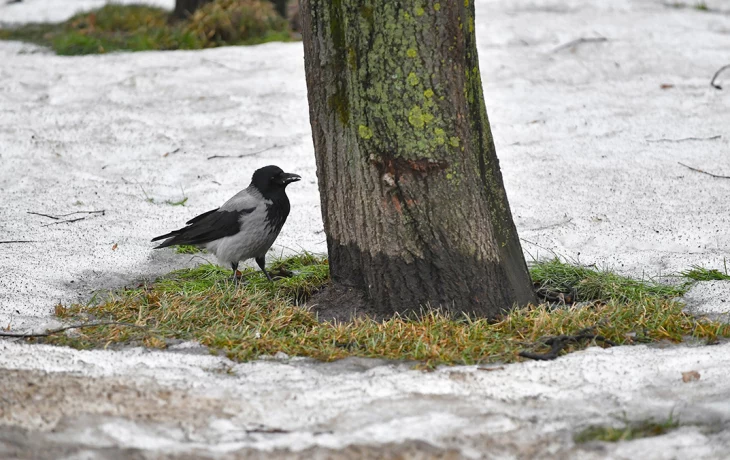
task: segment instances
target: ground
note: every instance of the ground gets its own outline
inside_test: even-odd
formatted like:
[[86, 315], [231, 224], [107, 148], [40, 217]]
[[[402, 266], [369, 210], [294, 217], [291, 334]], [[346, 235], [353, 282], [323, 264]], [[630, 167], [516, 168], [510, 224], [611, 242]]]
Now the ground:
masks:
[[[730, 447], [730, 345], [593, 348], [546, 363], [524, 362], [490, 370], [464, 366], [423, 372], [403, 363], [349, 360], [326, 364], [286, 357], [238, 364], [183, 343], [174, 351], [84, 351], [0, 341], [0, 456], [73, 456], [160, 458], [188, 455], [253, 458], [287, 453], [292, 457], [349, 458], [384, 455], [513, 458], [723, 458]], [[25, 241], [0, 244], [0, 325], [14, 331], [42, 329], [51, 323], [55, 304], [90, 300], [94, 292], [121, 286], [197, 262], [199, 257], [152, 250], [148, 240], [219, 204], [247, 184], [255, 168], [274, 163], [305, 178], [289, 188], [293, 209], [273, 254], [325, 250], [319, 206], [300, 43], [224, 48], [192, 52], [161, 52], [61, 58], [26, 44], [0, 41], [0, 242]], [[512, 210], [528, 259], [558, 255], [635, 276], [666, 277], [695, 265], [723, 270], [730, 243], [730, 179], [715, 178], [687, 167], [730, 177], [730, 72], [719, 76], [724, 91], [709, 86], [713, 73], [730, 61], [730, 11], [722, 0], [706, 3], [710, 10], [672, 7], [659, 1], [478, 0], [476, 25], [486, 101]], [[681, 428], [658, 437], [615, 443], [574, 444], [573, 436], [589, 425], [678, 418]], [[79, 8], [104, 2], [27, 0], [0, 6], [0, 23], [66, 18]], [[699, 283], [686, 298], [692, 310], [727, 315], [728, 282]], [[44, 216], [101, 210], [68, 216], [66, 223]], [[697, 371], [700, 380], [684, 382], [682, 372]], [[606, 40], [573, 42], [584, 37]]]

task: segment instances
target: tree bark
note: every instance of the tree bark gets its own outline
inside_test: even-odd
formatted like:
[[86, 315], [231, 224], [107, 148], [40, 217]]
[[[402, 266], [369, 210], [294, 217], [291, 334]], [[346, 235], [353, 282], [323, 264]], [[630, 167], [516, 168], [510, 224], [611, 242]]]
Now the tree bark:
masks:
[[483, 99], [474, 30], [474, 7], [471, 1], [327, 0], [301, 0], [301, 9], [307, 86], [323, 218], [327, 238], [331, 276], [335, 285], [361, 291], [373, 304], [391, 312], [408, 313], [427, 307], [437, 307], [491, 318], [515, 306], [536, 301], [505, 192]]
[[[273, 5], [275, 9], [282, 17], [287, 18], [287, 4], [288, 4], [290, 0], [269, 0]], [[291, 0], [295, 2], [297, 1], [295, 0]]]

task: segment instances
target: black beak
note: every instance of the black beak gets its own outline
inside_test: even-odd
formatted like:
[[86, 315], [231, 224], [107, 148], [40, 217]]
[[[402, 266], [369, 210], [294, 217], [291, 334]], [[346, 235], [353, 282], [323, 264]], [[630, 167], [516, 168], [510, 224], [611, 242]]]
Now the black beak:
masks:
[[299, 175], [291, 173], [281, 173], [276, 180], [276, 182], [283, 186], [285, 186], [289, 184], [290, 183], [295, 182], [301, 180], [301, 178]]

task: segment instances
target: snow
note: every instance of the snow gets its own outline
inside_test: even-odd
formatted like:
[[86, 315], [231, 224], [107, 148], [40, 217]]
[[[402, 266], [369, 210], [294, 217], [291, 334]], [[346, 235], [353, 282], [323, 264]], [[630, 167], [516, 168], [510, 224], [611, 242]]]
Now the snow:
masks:
[[710, 281], [698, 282], [686, 293], [683, 299], [686, 305], [687, 310], [695, 314], [700, 314], [730, 323], [730, 281], [725, 280]]
[[77, 13], [101, 7], [108, 3], [125, 4], [145, 4], [173, 10], [176, 0], [146, 0], [142, 2], [137, 0], [115, 0], [111, 2], [105, 0], [22, 0], [18, 3], [12, 3], [5, 1], [0, 6], [0, 24], [19, 24], [31, 22], [62, 22]]
[[[194, 352], [86, 351], [0, 342], [0, 368], [13, 373], [14, 398], [24, 395], [21, 384], [45, 376], [65, 399], [43, 405], [3, 406], [9, 399], [0, 399], [0, 421], [34, 432], [39, 445], [98, 445], [217, 454], [245, 449], [342, 449], [352, 445], [389, 446], [424, 441], [440, 449], [454, 448], [464, 456], [583, 458], [722, 458], [730, 447], [729, 345], [657, 348], [643, 346], [585, 350], [548, 363], [519, 363], [489, 372], [473, 367], [444, 368], [427, 374], [400, 364], [352, 360], [329, 364], [283, 358], [240, 364]], [[128, 53], [61, 58], [32, 45], [0, 41], [0, 241], [25, 240], [30, 243], [0, 244], [0, 324], [14, 331], [43, 328], [51, 323], [54, 304], [89, 300], [94, 292], [122, 286], [200, 262], [197, 257], [152, 250], [149, 240], [218, 205], [247, 185], [255, 168], [273, 163], [304, 178], [288, 188], [293, 210], [272, 253], [325, 252], [300, 43], [171, 52]], [[667, 7], [658, 1], [479, 0], [476, 24], [486, 101], [512, 211], [528, 258], [557, 255], [637, 276], [667, 276], [696, 265], [723, 270], [730, 243], [730, 181], [693, 171], [681, 164], [729, 177], [730, 91], [710, 88], [710, 77], [727, 62], [730, 45], [730, 15]], [[660, 437], [615, 444], [575, 446], [571, 436], [590, 424], [669, 417], [677, 415], [684, 428]], [[26, 0], [16, 4], [0, 4], [0, 22], [57, 21], [103, 1]], [[727, 282], [700, 283], [686, 296], [690, 311], [727, 315]], [[31, 212], [54, 215], [105, 210], [66, 224]], [[109, 388], [134, 388], [123, 404], [108, 406]], [[139, 416], [151, 401], [160, 409], [150, 420]], [[681, 372], [699, 371], [699, 382], [682, 383]], [[289, 431], [277, 434], [249, 432], [258, 425]], [[559, 48], [581, 37], [607, 39]], [[200, 418], [183, 411], [184, 407], [199, 410]], [[185, 197], [185, 206], [168, 205]], [[707, 5], [721, 10], [722, 0]], [[718, 81], [729, 86], [727, 72]], [[171, 9], [173, 1], [156, 3]]]
[[[203, 420], [180, 425], [171, 417], [159, 416], [158, 424], [101, 419], [79, 420], [65, 437], [67, 443], [96, 444], [100, 438], [118, 446], [156, 451], [204, 449], [216, 452], [231, 452], [242, 448], [302, 450], [313, 447], [341, 448], [347, 445], [405, 442], [421, 438], [441, 449], [458, 448], [466, 457], [477, 457], [493, 442], [497, 458], [509, 453], [510, 444], [519, 446], [518, 453], [559, 458], [603, 458], [592, 453], [591, 445], [574, 447], [569, 440], [575, 429], [601, 423], [620, 425], [623, 420], [656, 420], [679, 419], [685, 428], [652, 440], [605, 446], [606, 452], [614, 451], [616, 458], [627, 458], [641, 451], [649, 458], [662, 458], [661, 452], [673, 452], [676, 458], [722, 458], [726, 446], [730, 407], [727, 403], [727, 369], [730, 364], [730, 344], [711, 347], [674, 347], [659, 349], [640, 346], [607, 349], [593, 348], [569, 355], [554, 362], [525, 362], [490, 371], [475, 367], [441, 368], [433, 372], [416, 371], [403, 364], [367, 365], [367, 361], [349, 360], [324, 365], [304, 359], [261, 361], [237, 364], [222, 358], [137, 350], [118, 351], [112, 364], [107, 351], [77, 351], [47, 346], [26, 346], [0, 342], [0, 366], [27, 371], [66, 372], [91, 378], [87, 386], [103, 385], [134, 374], [136, 382], [151, 382], [151, 395], [165, 388], [171, 393], [187, 387], [187, 401]], [[97, 398], [80, 399], [70, 390], [59, 407], [46, 408], [45, 424], [62, 416], [84, 411], [96, 412]], [[202, 403], [207, 397], [226, 401], [226, 410], [213, 416]], [[681, 372], [693, 370], [700, 374], [700, 380], [684, 384]], [[256, 427], [283, 431], [275, 435], [251, 434]], [[39, 423], [19, 422], [22, 426], [33, 427]]]

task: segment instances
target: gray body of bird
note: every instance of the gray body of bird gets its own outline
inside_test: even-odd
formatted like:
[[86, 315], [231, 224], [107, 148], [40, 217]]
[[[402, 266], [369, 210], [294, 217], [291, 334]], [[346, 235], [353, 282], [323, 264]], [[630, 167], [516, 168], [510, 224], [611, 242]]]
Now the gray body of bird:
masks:
[[277, 227], [267, 220], [267, 208], [273, 205], [273, 201], [264, 199], [255, 188], [249, 187], [233, 197], [220, 207], [218, 211], [238, 213], [239, 230], [236, 234], [217, 239], [204, 244], [205, 248], [216, 256], [220, 264], [229, 267], [235, 263], [252, 258], [264, 257], [280, 233], [281, 226]]
[[288, 184], [302, 179], [298, 175], [286, 173], [276, 166], [267, 166], [254, 172], [251, 184], [224, 203], [221, 207], [199, 215], [188, 221], [186, 227], [152, 239], [152, 241], [165, 240], [155, 249], [176, 245], [194, 245], [205, 248], [216, 256], [220, 264], [230, 266], [234, 272], [234, 276], [240, 261], [254, 258], [264, 274], [271, 280], [265, 269], [265, 255], [278, 236], [289, 214], [290, 204], [285, 189]]

